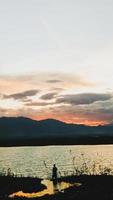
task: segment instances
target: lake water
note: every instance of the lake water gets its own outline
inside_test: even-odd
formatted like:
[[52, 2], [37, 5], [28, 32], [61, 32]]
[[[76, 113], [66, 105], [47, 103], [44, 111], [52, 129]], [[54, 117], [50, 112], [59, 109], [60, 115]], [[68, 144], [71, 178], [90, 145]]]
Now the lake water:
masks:
[[9, 167], [13, 173], [18, 176], [35, 176], [43, 178], [51, 178], [51, 175], [52, 167], [54, 163], [57, 165], [58, 171], [58, 175], [60, 176], [69, 175], [75, 173], [75, 170], [84, 171], [86, 172], [84, 173], [94, 173], [92, 174], [101, 173], [105, 173], [105, 172], [113, 174], [113, 145], [81, 145], [78, 145], [74, 146], [54, 146], [32, 147], [0, 147], [0, 172], [5, 173]]

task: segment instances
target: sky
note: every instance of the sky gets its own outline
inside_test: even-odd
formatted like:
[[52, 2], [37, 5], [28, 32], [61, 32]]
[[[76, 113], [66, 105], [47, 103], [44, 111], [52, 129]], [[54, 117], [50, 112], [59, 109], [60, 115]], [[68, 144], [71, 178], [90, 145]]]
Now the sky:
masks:
[[68, 123], [73, 123], [91, 125], [95, 125], [113, 123], [113, 38], [113, 1], [111, 0], [37, 0], [0, 0], [0, 116], [22, 116], [31, 118], [37, 120], [52, 118], [64, 121]]

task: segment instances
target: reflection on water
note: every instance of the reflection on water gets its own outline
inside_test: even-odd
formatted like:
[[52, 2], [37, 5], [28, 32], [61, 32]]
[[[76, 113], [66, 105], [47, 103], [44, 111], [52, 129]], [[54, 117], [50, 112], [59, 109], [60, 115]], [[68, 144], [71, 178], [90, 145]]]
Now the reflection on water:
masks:
[[25, 193], [22, 191], [17, 192], [10, 195], [9, 196], [10, 198], [19, 197], [33, 198], [37, 197], [41, 197], [48, 194], [48, 195], [52, 195], [57, 193], [58, 192], [64, 192], [64, 190], [73, 186], [79, 187], [80, 185], [81, 187], [81, 183], [76, 183], [72, 184], [67, 182], [63, 182], [62, 180], [62, 182], [58, 182], [54, 183], [53, 181], [47, 180], [43, 180], [41, 183], [45, 185], [47, 188], [48, 189], [45, 189], [42, 191], [34, 193]]
[[58, 175], [59, 177], [63, 176], [72, 175], [76, 168], [80, 171], [84, 170], [83, 169], [83, 165], [85, 162], [88, 167], [88, 170], [87, 170], [89, 174], [96, 174], [100, 172], [98, 171], [106, 171], [103, 169], [107, 169], [110, 168], [111, 170], [110, 174], [113, 174], [113, 145], [92, 145], [94, 146], [88, 145], [87, 146], [83, 145], [74, 146], [68, 145], [70, 146], [55, 146], [33, 147], [0, 147], [0, 173], [6, 172], [9, 167], [13, 173], [18, 176], [32, 176], [39, 177], [45, 179], [51, 179], [52, 175], [52, 167], [54, 163], [57, 165], [58, 169]]

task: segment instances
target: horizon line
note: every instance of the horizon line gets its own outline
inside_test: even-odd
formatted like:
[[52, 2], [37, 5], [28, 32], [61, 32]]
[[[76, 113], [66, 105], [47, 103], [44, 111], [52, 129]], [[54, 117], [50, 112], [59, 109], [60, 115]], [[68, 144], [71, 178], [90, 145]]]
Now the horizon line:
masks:
[[35, 121], [40, 122], [40, 121], [53, 120], [61, 122], [67, 124], [79, 125], [83, 126], [87, 126], [94, 127], [103, 126], [111, 124], [112, 123], [104, 123], [90, 124], [80, 123], [76, 123], [64, 120], [62, 120], [54, 118], [47, 118], [39, 119], [28, 116], [29, 117], [25, 116], [21, 116], [23, 115], [19, 116], [1, 116], [0, 119], [3, 118], [23, 118]]

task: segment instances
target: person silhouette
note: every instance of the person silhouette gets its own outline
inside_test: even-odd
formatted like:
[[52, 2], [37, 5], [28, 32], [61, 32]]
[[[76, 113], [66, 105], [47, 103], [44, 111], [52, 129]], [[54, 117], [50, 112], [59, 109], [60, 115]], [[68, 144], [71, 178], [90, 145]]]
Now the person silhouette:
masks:
[[55, 164], [53, 165], [52, 174], [52, 178], [53, 180], [57, 180], [57, 168]]

